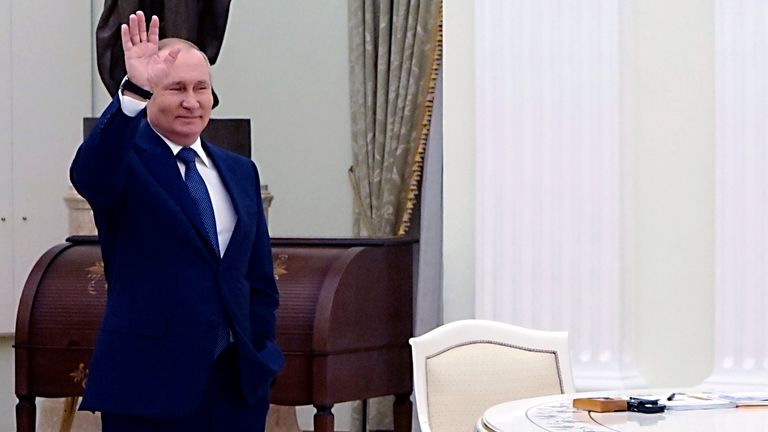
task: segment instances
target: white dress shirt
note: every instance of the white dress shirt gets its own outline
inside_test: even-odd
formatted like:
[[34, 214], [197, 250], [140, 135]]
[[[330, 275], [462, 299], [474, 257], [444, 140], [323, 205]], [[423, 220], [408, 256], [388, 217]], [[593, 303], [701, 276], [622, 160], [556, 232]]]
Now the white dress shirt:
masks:
[[[237, 218], [231, 199], [221, 179], [215, 166], [204, 151], [199, 137], [190, 147], [197, 153], [196, 166], [204, 180], [211, 198], [214, 212], [220, 253], [223, 255], [231, 238]], [[119, 92], [122, 111], [129, 116], [134, 117], [148, 104], [130, 97], [125, 97]], [[158, 134], [169, 147], [175, 156], [182, 147], [172, 142], [158, 132]], [[185, 174], [185, 168], [182, 162], [177, 159], [177, 164], [183, 179]]]

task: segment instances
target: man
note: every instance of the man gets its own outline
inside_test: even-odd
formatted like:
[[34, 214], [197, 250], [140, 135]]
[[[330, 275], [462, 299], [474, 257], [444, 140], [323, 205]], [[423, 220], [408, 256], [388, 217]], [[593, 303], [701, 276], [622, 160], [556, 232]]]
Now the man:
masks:
[[137, 11], [121, 29], [128, 78], [77, 152], [70, 173], [73, 185], [91, 203], [99, 233], [108, 287], [107, 306], [93, 356], [81, 410], [101, 411], [104, 432], [235, 431], [263, 431], [268, 403], [269, 386], [285, 360], [274, 342], [278, 295], [273, 275], [269, 238], [262, 208], [258, 173], [252, 161], [201, 141], [200, 134], [209, 120], [212, 103], [210, 69], [204, 54], [188, 42], [176, 40], [163, 44], [158, 41], [159, 20], [153, 16], [148, 31], [143, 13]]

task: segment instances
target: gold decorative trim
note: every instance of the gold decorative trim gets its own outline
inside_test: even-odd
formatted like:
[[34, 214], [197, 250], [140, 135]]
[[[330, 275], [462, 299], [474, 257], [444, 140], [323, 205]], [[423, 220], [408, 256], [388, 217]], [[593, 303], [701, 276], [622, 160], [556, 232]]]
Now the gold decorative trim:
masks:
[[80, 363], [78, 369], [68, 375], [73, 378], [75, 383], [81, 383], [82, 387], [85, 388], [88, 376], [88, 369], [86, 368], [84, 363]]
[[413, 158], [405, 196], [405, 206], [402, 218], [396, 231], [396, 236], [403, 236], [407, 234], [410, 228], [420, 189], [426, 152], [426, 148], [430, 132], [430, 128], [433, 111], [437, 80], [439, 75], [442, 60], [443, 38], [443, 5], [441, 0], [437, 16], [438, 21], [436, 26], [433, 59], [421, 126], [421, 131], [418, 145]]
[[93, 295], [97, 294], [97, 283], [104, 280], [104, 286], [106, 290], [107, 286], [105, 279], [104, 263], [103, 260], [99, 260], [92, 266], [85, 269], [88, 273], [87, 277], [90, 281], [87, 287], [89, 294]]
[[279, 280], [281, 276], [288, 274], [287, 267], [288, 254], [279, 254], [273, 261], [273, 271], [275, 280]]

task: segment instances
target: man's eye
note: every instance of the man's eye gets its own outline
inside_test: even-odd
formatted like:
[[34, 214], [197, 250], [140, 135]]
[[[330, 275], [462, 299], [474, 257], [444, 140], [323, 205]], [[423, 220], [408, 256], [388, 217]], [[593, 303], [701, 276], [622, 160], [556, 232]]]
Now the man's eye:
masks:
[[172, 87], [170, 88], [169, 89], [169, 90], [175, 92], [182, 91], [182, 88], [180, 87]]

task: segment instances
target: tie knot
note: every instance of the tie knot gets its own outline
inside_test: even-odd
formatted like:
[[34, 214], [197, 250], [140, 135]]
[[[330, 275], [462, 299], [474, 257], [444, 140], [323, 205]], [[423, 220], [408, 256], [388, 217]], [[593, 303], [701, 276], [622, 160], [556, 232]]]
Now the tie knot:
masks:
[[184, 147], [177, 152], [176, 157], [180, 160], [187, 166], [195, 163], [195, 158], [196, 160], [197, 155], [196, 151], [189, 147]]

